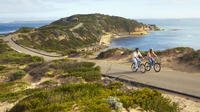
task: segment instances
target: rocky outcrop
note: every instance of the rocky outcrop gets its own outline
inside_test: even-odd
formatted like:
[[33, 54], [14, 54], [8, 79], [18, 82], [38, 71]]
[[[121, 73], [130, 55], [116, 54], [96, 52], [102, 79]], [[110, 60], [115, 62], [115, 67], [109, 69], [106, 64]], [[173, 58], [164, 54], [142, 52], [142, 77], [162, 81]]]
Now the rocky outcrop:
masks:
[[165, 29], [161, 28], [160, 28], [153, 24], [147, 24], [145, 27], [146, 30], [155, 31], [163, 31]]

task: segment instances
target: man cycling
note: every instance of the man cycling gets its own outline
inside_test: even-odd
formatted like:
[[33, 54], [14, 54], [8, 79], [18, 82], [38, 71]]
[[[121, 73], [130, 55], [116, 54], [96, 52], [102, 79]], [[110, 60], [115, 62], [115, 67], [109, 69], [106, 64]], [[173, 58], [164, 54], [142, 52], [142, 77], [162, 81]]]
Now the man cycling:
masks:
[[138, 67], [141, 63], [140, 57], [144, 59], [142, 55], [139, 50], [139, 48], [136, 48], [134, 52], [133, 53], [132, 60], [133, 60], [135, 64], [135, 68], [138, 69]]
[[155, 61], [153, 57], [159, 58], [158, 57], [154, 52], [152, 48], [151, 48], [148, 53], [147, 55], [148, 57], [148, 59], [150, 66], [151, 69], [154, 62], [155, 64]]

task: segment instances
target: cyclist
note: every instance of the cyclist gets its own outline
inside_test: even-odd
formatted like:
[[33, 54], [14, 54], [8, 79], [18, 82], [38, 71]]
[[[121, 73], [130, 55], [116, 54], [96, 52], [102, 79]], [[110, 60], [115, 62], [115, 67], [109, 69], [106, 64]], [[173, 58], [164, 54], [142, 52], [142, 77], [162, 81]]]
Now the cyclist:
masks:
[[151, 48], [148, 53], [147, 55], [150, 66], [151, 69], [154, 62], [155, 64], [155, 61], [153, 57], [159, 58], [158, 57], [154, 52], [152, 48]]
[[136, 48], [134, 52], [133, 53], [132, 59], [135, 64], [135, 68], [138, 69], [138, 67], [141, 63], [140, 57], [144, 59], [142, 55], [139, 50], [139, 48]]

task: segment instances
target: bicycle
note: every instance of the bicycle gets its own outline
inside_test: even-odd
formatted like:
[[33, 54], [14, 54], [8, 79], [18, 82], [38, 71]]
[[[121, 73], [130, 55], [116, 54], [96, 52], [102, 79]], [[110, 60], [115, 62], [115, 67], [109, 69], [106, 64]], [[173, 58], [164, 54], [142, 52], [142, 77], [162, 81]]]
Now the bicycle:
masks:
[[150, 67], [150, 63], [148, 62], [145, 63], [145, 67], [146, 71], [150, 71], [153, 67], [155, 72], [160, 72], [161, 70], [161, 65], [160, 61], [157, 61], [155, 60], [152, 65], [152, 67]]
[[136, 69], [134, 61], [131, 66], [131, 68], [133, 72], [137, 72], [138, 70], [139, 69], [141, 73], [145, 73], [146, 71], [145, 65], [141, 63], [140, 64], [139, 66], [138, 64], [138, 69]]

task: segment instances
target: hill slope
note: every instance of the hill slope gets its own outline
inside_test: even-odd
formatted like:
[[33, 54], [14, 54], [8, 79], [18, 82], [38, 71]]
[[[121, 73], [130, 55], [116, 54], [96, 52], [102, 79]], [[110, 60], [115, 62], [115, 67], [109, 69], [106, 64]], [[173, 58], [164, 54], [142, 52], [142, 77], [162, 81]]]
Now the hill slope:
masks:
[[122, 18], [122, 17], [104, 15], [100, 14], [91, 14], [87, 15], [76, 15], [69, 17], [63, 18], [54, 22], [50, 24], [37, 29], [27, 28], [23, 28], [16, 32], [21, 33], [18, 42], [25, 46], [32, 47], [37, 49], [41, 49], [49, 51], [59, 51], [63, 52], [68, 53], [73, 50], [75, 49], [87, 47], [93, 45], [99, 44], [100, 41], [102, 36], [108, 33], [114, 34], [115, 35], [119, 35], [124, 33], [129, 34], [136, 32], [146, 31], [147, 25], [138, 22], [134, 20]]

